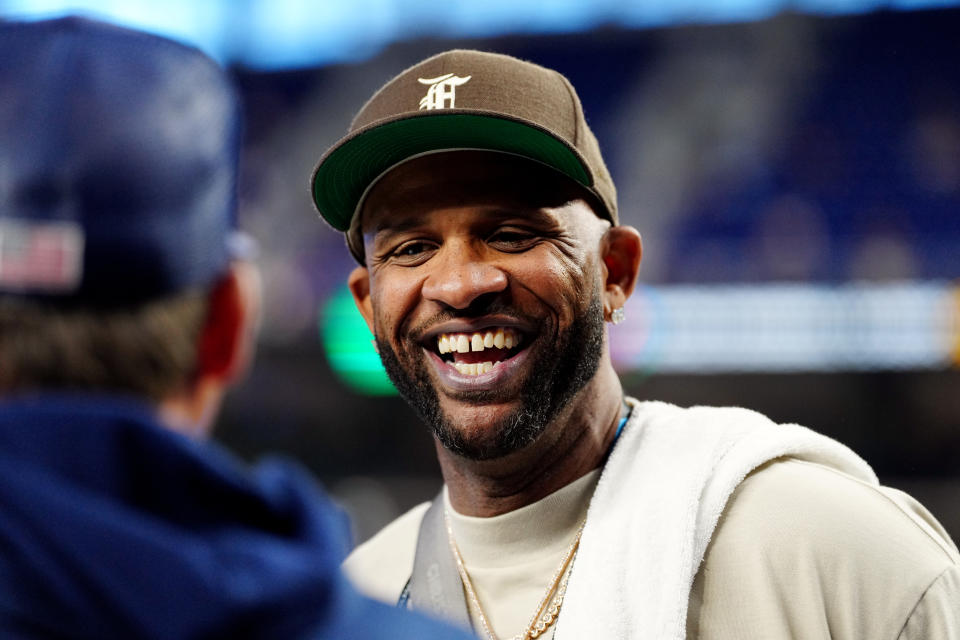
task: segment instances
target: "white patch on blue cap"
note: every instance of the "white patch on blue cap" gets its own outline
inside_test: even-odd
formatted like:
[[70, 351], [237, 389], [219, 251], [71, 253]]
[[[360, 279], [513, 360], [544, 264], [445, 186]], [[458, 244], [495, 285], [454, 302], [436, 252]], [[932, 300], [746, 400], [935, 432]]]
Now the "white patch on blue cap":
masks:
[[84, 232], [78, 224], [68, 221], [39, 221], [5, 218], [0, 220], [0, 290], [18, 293], [32, 293], [63, 294], [75, 291], [81, 285], [83, 268]]

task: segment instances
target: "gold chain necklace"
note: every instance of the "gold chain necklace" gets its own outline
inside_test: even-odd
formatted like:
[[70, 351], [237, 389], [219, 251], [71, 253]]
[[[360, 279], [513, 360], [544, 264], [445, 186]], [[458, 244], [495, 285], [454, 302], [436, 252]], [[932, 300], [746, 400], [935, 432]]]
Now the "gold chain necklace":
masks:
[[[566, 552], [563, 560], [551, 580], [543, 597], [523, 633], [514, 636], [509, 640], [530, 640], [539, 637], [555, 622], [564, 599], [573, 559], [578, 548], [585, 523], [585, 519], [580, 525], [573, 541]], [[449, 543], [456, 560], [458, 571], [468, 596], [475, 608], [488, 640], [498, 640], [482, 608], [477, 595], [454, 537], [448, 512], [444, 510], [444, 517]]]

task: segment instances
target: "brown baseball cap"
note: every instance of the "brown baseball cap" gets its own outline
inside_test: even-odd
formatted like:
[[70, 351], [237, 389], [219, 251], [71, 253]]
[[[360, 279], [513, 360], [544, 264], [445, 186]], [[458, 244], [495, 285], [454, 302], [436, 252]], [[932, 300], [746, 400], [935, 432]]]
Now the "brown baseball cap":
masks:
[[[347, 135], [325, 153], [315, 169], [312, 180], [313, 200], [322, 217], [337, 230], [348, 231], [369, 187], [388, 170], [413, 157], [432, 152], [469, 149], [498, 151], [518, 155], [546, 165], [581, 184], [595, 199], [596, 214], [617, 224], [616, 190], [601, 155], [597, 140], [587, 125], [579, 98], [569, 81], [559, 72], [509, 56], [473, 50], [452, 50], [435, 55], [403, 71], [373, 95], [356, 116]], [[362, 246], [356, 247], [348, 235], [348, 243], [356, 258], [362, 259]]]

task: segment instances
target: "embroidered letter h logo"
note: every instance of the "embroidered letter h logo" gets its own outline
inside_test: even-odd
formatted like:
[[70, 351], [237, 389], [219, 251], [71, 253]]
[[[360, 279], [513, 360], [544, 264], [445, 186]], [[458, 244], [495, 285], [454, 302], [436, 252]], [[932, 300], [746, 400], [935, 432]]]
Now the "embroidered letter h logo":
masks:
[[419, 104], [419, 110], [427, 110], [451, 108], [455, 108], [455, 88], [469, 81], [472, 76], [461, 77], [450, 73], [431, 79], [417, 78], [421, 84], [430, 85], [427, 94], [421, 100]]

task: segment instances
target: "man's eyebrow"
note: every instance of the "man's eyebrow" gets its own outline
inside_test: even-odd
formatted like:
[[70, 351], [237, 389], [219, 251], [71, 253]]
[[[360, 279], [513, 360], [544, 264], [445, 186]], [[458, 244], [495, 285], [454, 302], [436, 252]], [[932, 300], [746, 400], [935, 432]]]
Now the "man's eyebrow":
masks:
[[545, 210], [541, 208], [521, 206], [509, 208], [491, 208], [484, 219], [478, 222], [480, 224], [494, 224], [501, 223], [505, 221], [514, 222], [527, 222], [535, 226], [543, 228], [553, 228], [558, 226], [559, 222], [556, 217]]
[[498, 210], [491, 213], [502, 219], [517, 218], [524, 219], [536, 224], [555, 225], [557, 222], [556, 218], [543, 209], [534, 207], [525, 207], [508, 210]]
[[[524, 206], [514, 207], [492, 207], [486, 211], [484, 218], [478, 220], [476, 224], [489, 224], [507, 220], [526, 220], [533, 224], [552, 227], [558, 224], [556, 218], [543, 209]], [[409, 230], [432, 226], [426, 224], [419, 218], [415, 216], [399, 216], [395, 217], [385, 216], [365, 235], [376, 236], [383, 232], [394, 234], [403, 233]]]
[[392, 218], [386, 215], [378, 222], [373, 230], [368, 234], [376, 235], [384, 231], [392, 233], [401, 233], [418, 227], [423, 226], [423, 222], [412, 217], [406, 217]]

